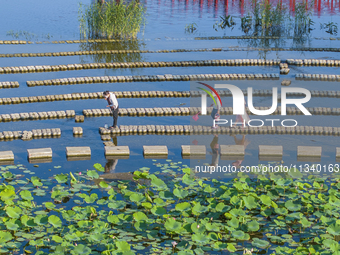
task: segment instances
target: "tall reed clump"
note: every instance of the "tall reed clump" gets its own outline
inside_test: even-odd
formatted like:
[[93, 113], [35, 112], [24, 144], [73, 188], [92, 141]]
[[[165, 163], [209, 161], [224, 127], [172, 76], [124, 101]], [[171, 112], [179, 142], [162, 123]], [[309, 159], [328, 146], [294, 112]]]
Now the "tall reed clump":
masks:
[[119, 38], [124, 39], [135, 38], [143, 25], [145, 24], [145, 17], [144, 19], [146, 8], [137, 0], [133, 0], [127, 3], [123, 0], [118, 2], [114, 1], [106, 1], [102, 3], [95, 2], [88, 6], [80, 4], [79, 9], [79, 14], [78, 18], [80, 23], [80, 32], [82, 37], [87, 38]]
[[253, 26], [254, 24], [254, 33], [269, 36], [278, 36], [282, 34], [285, 26], [285, 21], [287, 17], [286, 9], [279, 1], [276, 6], [272, 5], [268, 0], [261, 1], [253, 0], [252, 3], [252, 18], [254, 21]]

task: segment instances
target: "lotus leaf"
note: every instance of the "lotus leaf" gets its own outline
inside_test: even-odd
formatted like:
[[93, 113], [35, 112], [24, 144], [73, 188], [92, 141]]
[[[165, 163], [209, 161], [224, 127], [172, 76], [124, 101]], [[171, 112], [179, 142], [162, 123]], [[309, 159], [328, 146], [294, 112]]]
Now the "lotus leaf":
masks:
[[109, 208], [114, 209], [123, 209], [126, 205], [127, 204], [123, 201], [115, 201], [108, 204], [108, 206]]
[[195, 179], [194, 178], [189, 175], [191, 174], [185, 174], [182, 179], [183, 183], [185, 183], [187, 185], [191, 185], [195, 183]]
[[90, 196], [86, 196], [84, 200], [85, 200], [86, 203], [93, 203], [98, 199], [98, 195], [95, 193], [91, 194]]
[[167, 211], [162, 207], [158, 206], [154, 206], [151, 210], [152, 214], [153, 214], [157, 216], [161, 216], [167, 213]]
[[204, 233], [206, 229], [205, 225], [201, 224], [197, 224], [196, 222], [191, 224], [191, 228], [192, 232], [197, 233]]
[[131, 249], [130, 245], [125, 241], [116, 241], [115, 244], [117, 247], [118, 251], [124, 251], [122, 252], [128, 251], [132, 250]]
[[286, 202], [285, 203], [285, 207], [290, 211], [300, 211], [301, 209], [301, 205], [297, 203], [294, 203], [294, 201], [290, 200]]
[[245, 202], [245, 206], [250, 210], [255, 208], [259, 205], [255, 202], [255, 198], [253, 196], [249, 196], [247, 197], [243, 197], [243, 201]]
[[180, 251], [179, 250], [178, 255], [189, 255], [196, 254], [191, 250], [182, 250], [184, 251]]
[[283, 215], [287, 215], [288, 214], [288, 210], [285, 208], [275, 208], [275, 212], [278, 214]]
[[134, 194], [130, 195], [130, 200], [133, 202], [137, 202], [139, 203], [145, 201], [145, 196], [143, 194], [139, 193], [132, 193]]
[[173, 194], [177, 197], [181, 199], [182, 199], [188, 196], [188, 194], [189, 194], [187, 190], [181, 189], [176, 188], [175, 190], [174, 188]]
[[204, 213], [208, 211], [208, 208], [206, 206], [202, 206], [200, 203], [196, 203], [194, 207], [192, 209], [192, 213], [195, 215], [201, 215], [199, 214]]
[[327, 232], [330, 234], [335, 235], [335, 236], [340, 235], [340, 224], [336, 223], [331, 225], [327, 228]]
[[34, 222], [38, 225], [44, 225], [48, 223], [48, 217], [44, 215], [38, 215], [34, 218]]
[[94, 170], [90, 170], [88, 171], [87, 172], [87, 176], [92, 177], [90, 178], [98, 179], [99, 178], [99, 174]]
[[176, 210], [183, 212], [183, 211], [187, 211], [191, 209], [191, 205], [187, 202], [184, 202], [176, 204], [175, 209], [176, 207]]
[[166, 229], [167, 230], [171, 232], [175, 232], [180, 230], [182, 226], [180, 222], [178, 222], [174, 219], [170, 218], [168, 218], [165, 223], [164, 225]]
[[259, 230], [260, 228], [259, 223], [256, 221], [254, 220], [249, 222], [248, 221], [247, 226], [248, 230], [254, 232]]
[[19, 229], [19, 225], [11, 221], [7, 221], [9, 222], [5, 222], [6, 227], [8, 230], [12, 230], [15, 231]]
[[252, 245], [259, 248], [263, 248], [263, 249], [267, 247], [267, 245], [268, 247], [270, 243], [268, 241], [259, 239], [257, 238], [253, 238]]
[[232, 236], [237, 239], [240, 240], [244, 240], [245, 237], [245, 233], [243, 231], [239, 230], [235, 231], [232, 231]]
[[82, 244], [77, 245], [75, 248], [73, 248], [75, 249], [70, 252], [75, 255], [76, 255], [80, 254], [85, 255], [91, 254], [91, 249], [88, 247]]
[[15, 191], [11, 189], [7, 188], [6, 188], [0, 192], [1, 200], [5, 202], [12, 202], [12, 201], [15, 197]]
[[270, 197], [266, 195], [261, 195], [260, 199], [263, 204], [269, 206], [271, 206], [271, 203], [272, 201]]
[[56, 179], [58, 183], [66, 183], [68, 180], [68, 176], [64, 174], [58, 174], [55, 176], [55, 180]]
[[199, 233], [195, 233], [197, 234], [193, 234], [192, 237], [192, 241], [202, 244], [205, 244], [209, 242], [210, 241], [209, 236], [208, 238], [205, 234]]
[[168, 188], [164, 181], [158, 178], [154, 178], [153, 180], [152, 178], [151, 185], [153, 186], [157, 189], [155, 190], [163, 190], [163, 191], [168, 189]]
[[232, 252], [236, 252], [237, 250], [233, 244], [229, 243], [228, 243], [227, 247], [228, 251]]
[[52, 215], [48, 217], [48, 222], [54, 226], [56, 228], [60, 228], [62, 226], [62, 222], [58, 216]]
[[148, 217], [142, 212], [137, 212], [133, 214], [133, 218], [137, 221], [144, 221], [148, 219]]
[[106, 181], [101, 181], [99, 184], [100, 187], [103, 188], [108, 188], [109, 187], [108, 183], [104, 182]]
[[239, 226], [239, 221], [236, 217], [232, 217], [232, 219], [227, 222], [228, 225], [235, 229], [237, 229]]
[[19, 207], [15, 206], [10, 206], [6, 207], [6, 212], [9, 217], [12, 218], [18, 219], [22, 213], [22, 211]]
[[98, 163], [94, 164], [93, 166], [96, 170], [101, 172], [105, 172], [105, 168], [100, 164]]

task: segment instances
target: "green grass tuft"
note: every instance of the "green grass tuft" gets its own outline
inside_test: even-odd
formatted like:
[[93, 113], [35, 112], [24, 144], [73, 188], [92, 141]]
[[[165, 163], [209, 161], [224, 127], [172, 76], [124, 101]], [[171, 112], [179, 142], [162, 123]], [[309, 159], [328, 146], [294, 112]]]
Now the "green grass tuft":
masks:
[[146, 10], [144, 6], [136, 0], [132, 0], [129, 4], [124, 1], [117, 2], [113, 1], [107, 1], [103, 3], [93, 3], [88, 6], [80, 4], [79, 11], [80, 33], [83, 38], [108, 38], [110, 39], [115, 38], [126, 39], [135, 38], [140, 30], [145, 21], [144, 15]]

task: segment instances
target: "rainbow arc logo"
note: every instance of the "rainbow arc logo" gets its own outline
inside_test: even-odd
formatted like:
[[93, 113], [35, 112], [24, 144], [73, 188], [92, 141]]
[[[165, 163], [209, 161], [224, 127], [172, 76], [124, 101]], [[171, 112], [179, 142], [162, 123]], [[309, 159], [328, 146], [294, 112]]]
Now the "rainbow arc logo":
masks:
[[[198, 83], [203, 85], [210, 89], [216, 96], [220, 103], [220, 104], [222, 108], [222, 102], [220, 97], [216, 90], [211, 86], [207, 84], [200, 82], [198, 82]], [[214, 97], [213, 94], [208, 90], [203, 88], [197, 87], [197, 88], [202, 90], [203, 91], [204, 91], [212, 98], [214, 102], [216, 107], [217, 107], [217, 103], [215, 99], [215, 95]]]
[[[213, 100], [216, 107], [217, 109], [218, 107], [218, 103], [216, 102], [215, 95], [219, 101], [221, 108], [222, 106], [222, 102], [220, 97], [216, 90], [211, 86], [205, 83], [199, 82], [198, 83], [205, 86], [210, 89], [213, 93], [213, 94], [208, 90], [204, 88], [198, 87], [197, 88], [207, 93], [212, 99]], [[198, 113], [192, 117], [196, 122], [199, 118], [198, 115], [202, 112], [200, 112]]]

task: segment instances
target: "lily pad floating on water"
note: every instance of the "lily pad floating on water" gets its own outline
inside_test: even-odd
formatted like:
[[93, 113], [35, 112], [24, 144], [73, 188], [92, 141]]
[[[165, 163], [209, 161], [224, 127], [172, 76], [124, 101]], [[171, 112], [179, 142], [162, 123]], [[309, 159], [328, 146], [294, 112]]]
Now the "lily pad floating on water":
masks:
[[264, 249], [265, 248], [271, 244], [268, 241], [259, 239], [257, 238], [253, 238], [252, 245], [256, 247]]
[[105, 169], [101, 164], [97, 163], [93, 165], [95, 169], [101, 172], [105, 172]]

